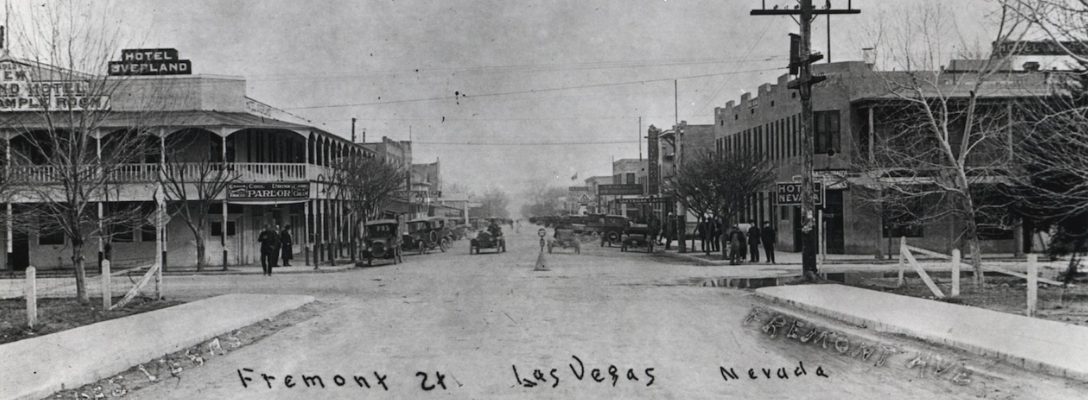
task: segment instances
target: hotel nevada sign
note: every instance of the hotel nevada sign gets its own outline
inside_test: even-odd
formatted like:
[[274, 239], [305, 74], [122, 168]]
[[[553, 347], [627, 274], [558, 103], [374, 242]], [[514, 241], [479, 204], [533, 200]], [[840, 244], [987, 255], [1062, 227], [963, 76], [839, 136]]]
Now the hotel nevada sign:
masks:
[[78, 111], [93, 110], [108, 110], [110, 106], [109, 97], [96, 92], [92, 82], [85, 80], [38, 80], [39, 75], [61, 75], [42, 67], [38, 68], [8, 60], [0, 63], [0, 112]]
[[121, 61], [109, 61], [108, 66], [108, 74], [112, 76], [137, 75], [192, 75], [191, 61], [187, 60], [180, 60], [177, 49], [159, 48], [157, 49], [128, 49], [122, 50]]

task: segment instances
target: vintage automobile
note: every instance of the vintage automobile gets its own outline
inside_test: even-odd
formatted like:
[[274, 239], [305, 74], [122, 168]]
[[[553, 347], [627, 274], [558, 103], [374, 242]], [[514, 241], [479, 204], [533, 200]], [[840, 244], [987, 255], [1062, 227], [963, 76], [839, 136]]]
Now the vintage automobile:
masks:
[[403, 251], [414, 251], [424, 255], [428, 250], [438, 249], [443, 252], [447, 251], [438, 230], [432, 229], [432, 222], [425, 218], [412, 220], [407, 222], [407, 232], [401, 236], [403, 237], [402, 247]]
[[574, 229], [569, 226], [562, 226], [556, 228], [552, 240], [548, 242], [548, 252], [552, 253], [554, 248], [558, 247], [564, 249], [573, 248], [576, 254], [580, 254], [580, 243]]
[[497, 235], [493, 236], [487, 229], [482, 229], [477, 232], [476, 237], [470, 240], [470, 254], [480, 254], [480, 249], [494, 249], [498, 252], [506, 252], [506, 247], [505, 240], [501, 232]]
[[627, 217], [618, 215], [600, 215], [587, 217], [587, 222], [586, 231], [597, 234], [601, 239], [601, 247], [607, 244], [610, 248], [614, 243], [620, 243], [621, 237], [624, 232], [629, 226], [630, 223]]
[[621, 237], [621, 252], [625, 252], [632, 248], [643, 248], [647, 253], [652, 253], [654, 248], [655, 238], [653, 237], [656, 232], [652, 232], [650, 227], [645, 224], [636, 224], [632, 223], [625, 231]]
[[368, 266], [372, 266], [375, 259], [390, 260], [395, 264], [402, 262], [401, 238], [398, 231], [399, 224], [396, 220], [388, 219], [369, 221], [365, 224], [365, 240], [362, 258], [365, 259]]
[[430, 223], [432, 229], [438, 233], [439, 239], [444, 247], [447, 248], [451, 247], [451, 243], [454, 239], [454, 234], [450, 223], [446, 217], [438, 216], [427, 217], [427, 219]]

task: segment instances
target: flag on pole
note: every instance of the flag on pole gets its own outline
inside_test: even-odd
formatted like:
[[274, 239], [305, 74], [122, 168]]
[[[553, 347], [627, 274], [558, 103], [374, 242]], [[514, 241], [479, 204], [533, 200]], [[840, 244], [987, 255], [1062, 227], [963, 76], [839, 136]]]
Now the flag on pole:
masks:
[[571, 178], [572, 181], [577, 179], [577, 171]]

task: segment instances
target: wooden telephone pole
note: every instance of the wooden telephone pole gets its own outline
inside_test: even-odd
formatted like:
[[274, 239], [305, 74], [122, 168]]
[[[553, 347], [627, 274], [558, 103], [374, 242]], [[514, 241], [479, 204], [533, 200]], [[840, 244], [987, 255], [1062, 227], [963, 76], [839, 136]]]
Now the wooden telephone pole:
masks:
[[848, 9], [832, 9], [828, 0], [824, 9], [813, 9], [812, 0], [799, 0], [800, 5], [792, 9], [767, 9], [764, 1], [762, 9], [752, 10], [750, 16], [797, 16], [800, 27], [800, 34], [796, 36], [796, 47], [791, 44], [790, 65], [790, 73], [797, 75], [797, 79], [789, 82], [788, 88], [799, 90], [802, 104], [801, 121], [801, 151], [803, 160], [801, 185], [802, 191], [801, 213], [802, 223], [802, 263], [804, 276], [812, 281], [816, 276], [816, 253], [814, 205], [813, 164], [813, 123], [812, 86], [817, 83], [823, 81], [825, 77], [812, 75], [811, 64], [823, 58], [819, 53], [811, 54], [811, 23], [818, 15], [847, 14], [859, 14], [860, 10], [852, 9], [852, 2], [848, 2]]

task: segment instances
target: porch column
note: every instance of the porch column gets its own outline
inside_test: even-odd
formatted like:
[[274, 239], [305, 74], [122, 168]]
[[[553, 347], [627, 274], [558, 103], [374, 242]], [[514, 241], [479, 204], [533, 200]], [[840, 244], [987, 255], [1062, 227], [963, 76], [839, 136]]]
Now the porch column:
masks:
[[[228, 260], [228, 252], [226, 239], [228, 230], [228, 207], [227, 200], [228, 194], [224, 192], [224, 197], [221, 206], [221, 221], [222, 225], [221, 232], [222, 262], [222, 270], [227, 270]], [[225, 173], [228, 169], [226, 156], [227, 154], [227, 134], [225, 129], [221, 129], [220, 133], [221, 139], [221, 168]]]
[[[165, 220], [165, 216], [168, 216], [166, 193], [164, 182], [166, 181], [163, 176], [165, 169], [165, 129], [159, 128], [160, 143], [159, 178], [159, 184], [162, 195], [162, 197], [159, 211], [164, 218], [160, 220], [161, 224], [157, 229], [159, 228], [162, 241], [161, 248], [162, 270], [166, 270], [168, 263], [168, 238], [166, 234], [168, 222]], [[188, 204], [182, 204], [183, 207]]]
[[[324, 256], [324, 216], [323, 203], [319, 195], [318, 199], [314, 200], [315, 212], [315, 242], [317, 247], [316, 249], [314, 259], [316, 268], [320, 263]], [[318, 187], [322, 186], [319, 182]]]
[[[98, 267], [99, 273], [102, 273], [102, 263], [105, 257], [104, 248], [105, 250], [104, 232], [104, 228], [102, 223], [104, 211], [103, 209], [104, 205], [102, 201], [99, 201], [97, 205], [97, 213], [98, 221], [97, 225], [98, 233]], [[96, 138], [96, 161], [101, 161], [101, 137], [94, 132], [91, 136]], [[9, 166], [10, 164], [10, 155], [9, 157]]]
[[304, 204], [303, 224], [304, 226], [304, 240], [303, 238], [304, 266], [310, 266], [310, 250], [312, 245], [310, 224], [311, 200], [309, 198]]
[[13, 253], [13, 240], [12, 217], [12, 205], [9, 201], [6, 205], [6, 218], [5, 223], [6, 235], [5, 240], [6, 250], [5, 267], [10, 271], [14, 271], [14, 266], [12, 265]]
[[869, 107], [867, 112], [868, 116], [868, 155], [868, 159], [871, 163], [874, 159], [874, 141], [875, 137], [874, 116], [873, 107]]

